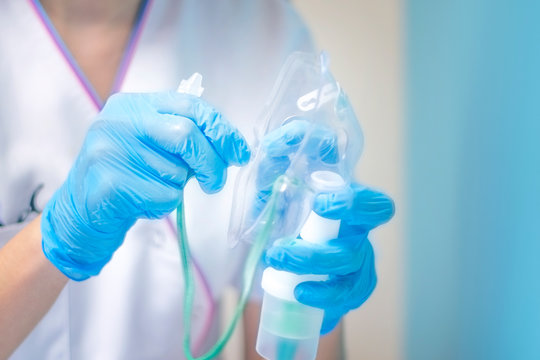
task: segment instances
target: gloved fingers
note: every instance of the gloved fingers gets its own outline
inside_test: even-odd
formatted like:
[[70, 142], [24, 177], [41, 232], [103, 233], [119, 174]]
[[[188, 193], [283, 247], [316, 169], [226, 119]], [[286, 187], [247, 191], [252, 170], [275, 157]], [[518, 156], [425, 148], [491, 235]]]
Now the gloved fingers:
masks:
[[262, 146], [265, 151], [267, 156], [272, 157], [277, 157], [288, 156], [296, 151], [302, 141], [306, 131], [309, 125], [307, 121], [301, 120], [295, 120], [280, 127], [266, 135], [262, 142]]
[[388, 195], [367, 187], [354, 183], [350, 187], [339, 192], [319, 194], [315, 199], [314, 208], [317, 213], [322, 216], [334, 219], [341, 219], [348, 224], [356, 226], [366, 230], [372, 229], [390, 220], [394, 214], [394, 202]]
[[[322, 326], [320, 331], [322, 335], [326, 334], [333, 330], [344, 316], [351, 310], [359, 307], [367, 300], [374, 290], [376, 283], [376, 277], [372, 277], [370, 282], [359, 287], [359, 291], [348, 289], [328, 291], [328, 286], [319, 287], [316, 285], [309, 289], [309, 284], [314, 284], [317, 282], [306, 282], [298, 285], [295, 291], [295, 295], [299, 301], [307, 305], [320, 308], [324, 310], [324, 316]], [[319, 294], [323, 293], [327, 291], [325, 295], [319, 297]], [[336, 292], [340, 292], [337, 296], [334, 293]]]
[[297, 119], [289, 122], [271, 132], [264, 138], [262, 146], [264, 154], [258, 166], [256, 182], [257, 191], [256, 202], [254, 208], [254, 215], [257, 216], [264, 207], [268, 199], [272, 192], [275, 180], [286, 172], [291, 162], [290, 155], [294, 156], [294, 152], [301, 151], [313, 160], [320, 160], [329, 163], [337, 161], [337, 138], [333, 132], [318, 125], [314, 125], [304, 120]]
[[373, 250], [366, 236], [367, 234], [335, 239], [323, 244], [315, 244], [307, 242], [301, 239], [287, 240], [282, 240], [277, 242], [266, 251], [265, 260], [267, 264], [279, 270], [288, 271], [299, 274], [321, 274], [344, 275], [356, 272], [363, 264], [365, 259], [369, 257]]
[[[155, 122], [166, 126], [157, 126], [147, 129], [147, 136], [152, 139], [151, 143], [145, 145], [156, 148], [156, 153], [161, 153], [166, 151], [177, 157], [177, 167], [186, 164], [192, 170], [202, 189], [209, 194], [220, 190], [225, 182], [226, 176], [226, 165], [221, 157], [217, 154], [215, 149], [193, 121], [187, 118], [179, 116], [167, 114], [158, 114]], [[166, 158], [171, 161], [171, 156]]]
[[311, 281], [300, 283], [295, 289], [295, 296], [300, 302], [310, 306], [321, 308], [329, 311], [342, 312], [357, 308], [363, 304], [369, 297], [373, 291], [376, 285], [377, 279], [372, 255], [363, 265], [359, 270], [354, 273], [342, 276], [332, 276], [328, 281]]
[[[100, 209], [86, 215], [92, 224], [98, 225], [102, 230], [105, 223], [109, 223], [111, 218], [118, 218], [124, 214], [129, 218], [159, 218], [169, 213], [179, 205], [181, 197], [181, 191], [175, 186], [141, 169], [137, 176], [132, 176], [133, 169], [128, 168], [129, 164], [117, 166], [106, 171], [102, 171], [96, 166], [89, 168], [85, 185], [89, 187], [80, 194], [86, 194], [84, 199], [79, 199], [79, 203], [84, 203], [86, 209]], [[115, 229], [106, 229], [111, 232]], [[71, 196], [79, 196], [78, 193]]]
[[250, 155], [250, 150], [246, 140], [239, 131], [228, 121], [224, 117], [221, 113], [203, 99], [191, 95], [172, 92], [168, 92], [158, 96], [153, 100], [158, 112], [164, 114], [170, 114], [191, 119], [196, 125], [216, 150], [216, 151], [227, 165], [244, 165], [249, 161]]
[[176, 145], [167, 149], [180, 157], [188, 166], [192, 170], [202, 189], [209, 194], [220, 190], [224, 185], [226, 178], [226, 164], [216, 151], [208, 139], [190, 119], [164, 114], [160, 118], [165, 118], [176, 117], [177, 125], [176, 132], [170, 136], [177, 136], [177, 140], [173, 142]]
[[284, 174], [290, 164], [290, 159], [286, 156], [281, 156], [279, 157], [266, 157], [262, 159], [259, 165], [257, 173], [256, 181], [256, 185], [257, 189], [264, 190], [272, 189], [274, 183], [276, 179], [280, 176]]
[[[111, 210], [114, 206], [100, 207], [91, 199], [110, 198], [121, 203], [128, 199], [120, 189], [132, 188], [127, 194], [135, 194], [136, 190], [147, 195], [154, 187], [167, 186], [175, 188], [177, 193], [179, 188], [183, 188], [188, 177], [188, 167], [178, 156], [149, 144], [144, 144], [136, 139], [130, 129], [118, 122], [98, 120], [90, 128], [74, 168], [80, 171], [71, 171], [70, 180], [75, 182], [71, 187], [79, 189], [73, 196], [80, 194], [87, 193], [88, 198], [80, 198], [78, 203], [85, 204], [90, 208], [99, 209], [104, 212]], [[140, 184], [149, 179], [152, 183]], [[120, 214], [128, 213], [119, 208]], [[85, 186], [84, 191], [80, 191], [81, 186]], [[161, 198], [159, 192], [155, 199]], [[113, 213], [109, 216], [117, 217]]]
[[253, 215], [257, 216], [264, 207], [272, 193], [274, 182], [280, 175], [284, 174], [290, 163], [289, 158], [285, 156], [281, 157], [277, 157], [273, 158], [267, 157], [261, 160], [256, 176], [255, 182], [256, 186], [256, 191], [255, 200], [253, 208]]
[[318, 125], [315, 125], [305, 120], [294, 120], [287, 123], [266, 135], [263, 141], [262, 145], [267, 157], [279, 157], [288, 156], [295, 153], [301, 149], [302, 152], [309, 156], [311, 160], [320, 160], [325, 163], [335, 163], [338, 159], [337, 136], [330, 130]]
[[321, 335], [325, 335], [331, 332], [339, 323], [342, 317], [333, 313], [328, 313], [325, 311], [321, 328], [320, 333]]
[[[96, 163], [106, 160], [113, 164], [116, 159], [107, 159], [114, 156], [118, 158], [116, 161], [122, 167], [129, 166], [124, 175], [129, 175], [132, 171], [143, 172], [148, 172], [148, 177], [153, 175], [162, 180], [170, 183], [179, 188], [183, 188], [188, 178], [187, 165], [179, 157], [152, 144], [146, 144], [134, 150], [132, 146], [124, 143], [128, 137], [132, 136], [127, 129], [116, 123], [101, 120], [95, 122], [89, 130], [85, 144], [85, 155], [90, 163]], [[109, 143], [102, 141], [104, 133], [108, 137]]]
[[[164, 217], [175, 209], [180, 205], [182, 192], [178, 188], [167, 183], [161, 182], [156, 184], [155, 179], [150, 178], [146, 178], [142, 181], [132, 185], [136, 187], [131, 188], [132, 192], [124, 191], [124, 194], [129, 195], [125, 199], [125, 203], [130, 203], [133, 208], [133, 214], [136, 214], [137, 218], [155, 219]], [[142, 193], [140, 189], [147, 189]]]
[[353, 206], [355, 195], [354, 190], [349, 186], [345, 187], [345, 188], [335, 192], [318, 194], [315, 198], [314, 205], [314, 211], [321, 216], [332, 219], [342, 219]]
[[373, 260], [373, 256], [369, 261], [365, 262], [363, 267], [355, 273], [344, 276], [332, 276], [329, 280], [320, 282], [312, 281], [301, 283], [295, 288], [295, 296], [299, 302], [311, 306], [323, 309], [325, 313], [321, 330], [321, 334], [325, 334], [331, 331], [348, 311], [360, 307], [369, 297], [372, 293], [376, 285], [377, 280]]
[[140, 167], [146, 169], [158, 178], [171, 184], [178, 188], [183, 189], [190, 176], [188, 166], [183, 160], [168, 152], [157, 148], [153, 149], [147, 148], [141, 150], [137, 155], [137, 161]]

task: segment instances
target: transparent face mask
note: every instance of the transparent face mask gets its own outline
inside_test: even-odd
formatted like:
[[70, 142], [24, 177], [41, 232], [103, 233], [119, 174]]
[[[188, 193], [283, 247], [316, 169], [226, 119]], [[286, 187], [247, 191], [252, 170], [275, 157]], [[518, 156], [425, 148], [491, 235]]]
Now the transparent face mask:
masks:
[[[253, 157], [249, 165], [241, 170], [237, 178], [228, 236], [232, 247], [240, 241], [252, 243], [269, 221], [273, 222], [267, 245], [273, 240], [297, 236], [312, 207], [314, 197], [320, 190], [312, 180], [314, 172], [327, 172], [338, 173], [348, 184], [363, 146], [363, 137], [359, 124], [345, 95], [328, 69], [328, 61], [324, 52], [320, 56], [304, 53], [293, 53], [283, 67], [264, 115], [256, 126], [256, 143], [252, 145]], [[272, 217], [269, 213], [270, 196], [274, 196]]]

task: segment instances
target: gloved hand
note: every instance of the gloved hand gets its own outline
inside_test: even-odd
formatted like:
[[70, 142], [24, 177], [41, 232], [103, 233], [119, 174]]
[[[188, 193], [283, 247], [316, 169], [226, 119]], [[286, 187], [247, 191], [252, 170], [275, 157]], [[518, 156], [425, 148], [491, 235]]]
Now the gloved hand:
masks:
[[[320, 125], [314, 125], [305, 120], [300, 119], [296, 119], [285, 124], [266, 135], [262, 142], [262, 147], [264, 154], [257, 170], [256, 184], [257, 192], [255, 200], [254, 212], [255, 218], [260, 213], [266, 204], [271, 193], [274, 183], [277, 178], [285, 173], [291, 162], [290, 155], [297, 156], [299, 150], [307, 159], [306, 163], [316, 167], [322, 165], [327, 165], [334, 164], [338, 161], [337, 138], [330, 130]], [[290, 202], [284, 201], [286, 207], [290, 206]], [[307, 134], [308, 137], [304, 144], [304, 139]], [[306, 168], [305, 171], [311, 170]]]
[[314, 244], [300, 239], [277, 242], [267, 251], [265, 259], [267, 264], [277, 269], [302, 274], [329, 274], [329, 280], [321, 282], [304, 282], [295, 287], [295, 295], [298, 301], [307, 305], [324, 309], [325, 313], [321, 333], [325, 334], [331, 331], [348, 311], [357, 308], [365, 302], [372, 292], [376, 284], [373, 249], [367, 237], [370, 230], [388, 221], [394, 215], [394, 203], [387, 195], [354, 183], [351, 186], [339, 192], [318, 195], [315, 200], [314, 211], [325, 218], [342, 219], [338, 238], [323, 244]]
[[149, 94], [117, 94], [110, 97], [97, 119], [88, 131], [82, 148], [65, 182], [55, 194], [44, 209], [42, 217], [42, 244], [45, 255], [62, 273], [75, 280], [82, 280], [99, 273], [122, 243], [128, 229], [140, 218], [152, 219], [162, 217], [174, 210], [179, 205], [183, 188], [191, 174], [195, 176], [203, 190], [208, 193], [219, 191], [226, 181], [226, 168], [230, 165], [243, 165], [249, 160], [250, 152], [247, 143], [240, 133], [226, 121], [221, 114], [204, 101], [194, 96], [170, 92]]
[[[393, 217], [394, 209], [393, 201], [387, 196], [357, 184], [351, 186], [337, 193], [321, 194], [315, 199], [314, 210], [321, 216], [341, 220], [339, 237], [324, 244], [314, 244], [300, 239], [279, 241], [266, 251], [265, 260], [268, 265], [277, 269], [302, 274], [329, 274], [329, 280], [324, 282], [305, 282], [298, 285], [295, 290], [295, 295], [301, 303], [325, 309], [325, 315], [321, 333], [327, 333], [334, 328], [342, 316], [350, 310], [358, 307], [371, 295], [376, 283], [376, 275], [374, 265], [373, 250], [367, 236], [370, 230]], [[277, 177], [284, 173], [290, 164], [290, 155], [296, 156], [299, 149], [306, 156], [308, 167], [303, 171], [330, 168], [345, 154], [338, 154], [336, 135], [330, 130], [320, 125], [314, 125], [302, 120], [294, 120], [268, 134], [262, 143], [265, 154], [257, 174], [257, 184], [258, 192], [255, 204], [256, 215], [263, 209], [272, 191], [272, 186]], [[277, 208], [280, 224], [286, 224], [291, 207], [296, 202], [284, 200], [287, 206], [283, 209]], [[309, 136], [303, 144], [305, 136]]]

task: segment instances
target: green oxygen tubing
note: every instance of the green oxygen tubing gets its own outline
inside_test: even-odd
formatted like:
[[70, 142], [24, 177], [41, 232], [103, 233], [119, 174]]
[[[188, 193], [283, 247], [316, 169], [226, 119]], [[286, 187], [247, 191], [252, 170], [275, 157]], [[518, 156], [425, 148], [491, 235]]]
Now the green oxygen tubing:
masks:
[[283, 177], [279, 177], [274, 184], [272, 194], [269, 199], [262, 223], [263, 225], [261, 230], [256, 237], [254, 242], [249, 252], [245, 263], [242, 277], [243, 283], [243, 288], [233, 316], [229, 324], [224, 332], [213, 347], [204, 354], [198, 357], [194, 357], [191, 352], [191, 339], [190, 335], [193, 300], [195, 291], [190, 252], [185, 229], [185, 221], [183, 199], [177, 210], [177, 215], [178, 241], [183, 273], [185, 284], [183, 316], [184, 324], [184, 333], [183, 346], [186, 359], [191, 360], [205, 360], [214, 358], [222, 351], [230, 338], [247, 302], [258, 263], [270, 236], [272, 232], [274, 215], [276, 211], [276, 203], [277, 195], [283, 183]]
[[[187, 360], [205, 360], [214, 358], [221, 352], [229, 340], [242, 314], [250, 293], [257, 266], [272, 231], [272, 221], [274, 217], [276, 206], [276, 195], [283, 182], [283, 178], [278, 178], [274, 184], [272, 194], [268, 202], [267, 210], [263, 216], [262, 227], [255, 239], [248, 254], [244, 267], [242, 278], [243, 282], [243, 288], [233, 316], [229, 324], [214, 346], [204, 354], [198, 357], [194, 357], [191, 351], [191, 318], [195, 286], [193, 275], [190, 250], [188, 245], [187, 236], [185, 228], [185, 216], [183, 194], [180, 204], [177, 209], [177, 232], [179, 249], [182, 265], [183, 274], [185, 286], [183, 316], [184, 328], [183, 349]], [[177, 91], [181, 93], [185, 93], [200, 97], [204, 89], [201, 87], [202, 77], [199, 73], [194, 73], [190, 78], [181, 82]]]

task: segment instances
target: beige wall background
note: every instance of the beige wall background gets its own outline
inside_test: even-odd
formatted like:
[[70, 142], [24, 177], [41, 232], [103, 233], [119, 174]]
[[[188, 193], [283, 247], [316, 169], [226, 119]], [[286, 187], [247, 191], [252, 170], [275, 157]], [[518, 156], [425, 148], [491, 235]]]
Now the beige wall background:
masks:
[[402, 210], [403, 206], [403, 154], [402, 47], [402, 0], [294, 0], [293, 3], [310, 28], [318, 45], [330, 54], [332, 71], [349, 96], [362, 126], [365, 137], [365, 147], [357, 171], [357, 177], [360, 181], [383, 190], [392, 196], [396, 203], [396, 215], [392, 222], [374, 231], [371, 237], [377, 256], [378, 285], [372, 297], [359, 309], [348, 315], [346, 319], [346, 347], [349, 359], [403, 359], [404, 283], [404, 243]]
[[[391, 360], [403, 359], [404, 337], [404, 261], [403, 200], [404, 196], [403, 147], [402, 39], [402, 0], [291, 0], [310, 28], [318, 46], [330, 54], [332, 72], [349, 96], [364, 131], [365, 146], [356, 174], [359, 181], [383, 190], [394, 198], [396, 205], [396, 216], [390, 223], [374, 231], [370, 238], [375, 248], [377, 260], [378, 284], [373, 296], [359, 309], [347, 315], [345, 322], [345, 345], [348, 359]], [[224, 359], [241, 359], [241, 339], [237, 334], [224, 351]], [[229, 295], [224, 306], [230, 309], [236, 300], [233, 295]]]

